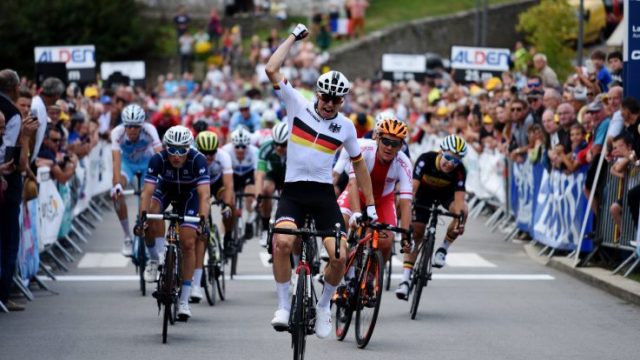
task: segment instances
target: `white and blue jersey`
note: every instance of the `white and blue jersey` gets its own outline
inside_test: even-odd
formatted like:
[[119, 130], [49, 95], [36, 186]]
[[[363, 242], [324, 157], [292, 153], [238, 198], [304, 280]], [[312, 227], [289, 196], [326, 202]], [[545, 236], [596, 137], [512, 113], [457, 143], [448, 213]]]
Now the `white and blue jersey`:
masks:
[[115, 127], [111, 133], [112, 150], [121, 152], [121, 173], [126, 177], [128, 182], [132, 181], [138, 171], [142, 174], [142, 178], [145, 178], [148, 162], [155, 153], [155, 148], [162, 146], [156, 129], [151, 123], [144, 123], [141, 130], [138, 140], [134, 142], [129, 139], [126, 133], [124, 126], [121, 124]]

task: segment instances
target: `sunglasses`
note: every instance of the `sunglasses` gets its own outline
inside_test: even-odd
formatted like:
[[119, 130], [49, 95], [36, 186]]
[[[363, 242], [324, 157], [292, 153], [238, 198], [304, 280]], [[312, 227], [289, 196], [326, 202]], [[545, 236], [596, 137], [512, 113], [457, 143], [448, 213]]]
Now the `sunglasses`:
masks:
[[537, 97], [530, 97], [532, 98], [528, 98], [528, 102], [530, 103], [537, 102], [541, 99]]
[[277, 147], [283, 147], [283, 148], [287, 147], [287, 142], [282, 142], [284, 143], [275, 143], [273, 144]]
[[444, 159], [451, 163], [455, 166], [459, 165], [461, 162], [462, 161], [451, 154], [449, 153], [444, 152], [443, 155]]
[[245, 145], [235, 145], [235, 148], [238, 149], [245, 149], [248, 147]]
[[169, 155], [176, 156], [183, 156], [187, 154], [189, 149], [190, 148], [184, 147], [173, 147], [169, 146], [171, 147], [167, 147], [167, 153], [168, 151]]
[[529, 88], [533, 88], [541, 86], [541, 83], [539, 82], [535, 82], [537, 83], [528, 83], [527, 86]]
[[59, 144], [63, 141], [62, 140], [61, 138], [49, 138], [50, 141], [54, 143]]
[[513, 108], [512, 107], [511, 112], [519, 112], [523, 111], [523, 108]]
[[202, 154], [208, 157], [212, 157], [216, 155], [217, 151], [218, 150], [215, 150], [211, 151], [201, 151]]
[[381, 138], [381, 143], [386, 146], [388, 146], [392, 148], [397, 148], [401, 146], [402, 144], [403, 143], [399, 140], [393, 140], [388, 138], [382, 137]]
[[137, 129], [141, 128], [141, 126], [135, 125], [125, 125], [125, 127], [124, 125], [125, 129]]
[[341, 104], [343, 101], [343, 97], [336, 96], [332, 96], [327, 94], [320, 94], [320, 99], [324, 102], [330, 102], [334, 104]]

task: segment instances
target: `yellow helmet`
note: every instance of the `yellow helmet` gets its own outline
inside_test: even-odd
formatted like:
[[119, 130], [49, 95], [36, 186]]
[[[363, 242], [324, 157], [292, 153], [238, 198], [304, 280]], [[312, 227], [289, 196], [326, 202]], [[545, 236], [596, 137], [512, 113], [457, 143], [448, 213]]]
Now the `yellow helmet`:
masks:
[[218, 144], [218, 139], [216, 133], [209, 131], [202, 131], [197, 135], [196, 140], [196, 146], [200, 152], [212, 152], [217, 150]]
[[408, 129], [406, 125], [402, 122], [392, 117], [390, 117], [382, 120], [377, 126], [376, 130], [378, 135], [386, 134], [389, 135], [404, 139], [408, 133]]

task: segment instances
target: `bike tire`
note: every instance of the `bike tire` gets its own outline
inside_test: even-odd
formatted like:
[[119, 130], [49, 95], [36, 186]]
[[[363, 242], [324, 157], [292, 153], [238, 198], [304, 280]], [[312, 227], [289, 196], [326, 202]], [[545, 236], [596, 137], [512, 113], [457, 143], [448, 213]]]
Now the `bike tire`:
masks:
[[305, 306], [307, 305], [305, 300], [306, 290], [306, 269], [301, 266], [298, 276], [298, 278], [294, 300], [293, 315], [293, 320], [290, 327], [291, 329], [293, 350], [293, 360], [303, 360], [306, 343], [307, 324], [306, 317], [306, 311]]
[[173, 294], [175, 287], [174, 283], [175, 281], [174, 277], [175, 251], [168, 247], [165, 258], [165, 262], [162, 269], [161, 278], [161, 289], [163, 296], [164, 313], [163, 320], [163, 331], [162, 335], [163, 339], [163, 344], [167, 342], [168, 323], [169, 324], [173, 325], [174, 321], [174, 307]]
[[427, 270], [430, 266], [434, 243], [434, 239], [427, 239], [420, 254], [420, 259], [418, 269], [414, 272], [412, 284], [415, 284], [412, 289], [414, 290], [410, 312], [412, 320], [415, 320], [421, 297], [422, 291], [426, 284], [429, 275]]
[[167, 344], [168, 327], [169, 322], [170, 324], [170, 319], [172, 316], [171, 306], [165, 305], [164, 305], [163, 326], [162, 336], [162, 340], [163, 344]]
[[389, 291], [390, 289], [391, 282], [392, 266], [393, 255], [392, 254], [386, 264], [385, 279], [385, 291]]
[[216, 303], [216, 278], [215, 280], [213, 265], [211, 259], [206, 262], [208, 263], [203, 266], [203, 270], [201, 284], [204, 290], [208, 305], [213, 307]]
[[[384, 284], [384, 264], [381, 253], [378, 249], [377, 251], [371, 252], [368, 256], [358, 283], [356, 306], [355, 333], [357, 343], [359, 348], [364, 348], [369, 343], [375, 327], [381, 302], [382, 291]], [[373, 311], [370, 319], [367, 324], [365, 314], [365, 309], [371, 308], [372, 297], [374, 298]], [[370, 278], [375, 282], [370, 290], [367, 283]]]
[[144, 279], [144, 273], [146, 266], [146, 255], [144, 242], [141, 238], [136, 236], [134, 240], [134, 244], [137, 244], [136, 258], [134, 262], [136, 262], [139, 279], [139, 286], [142, 296], [146, 296], [146, 282]]
[[217, 255], [214, 267], [214, 275], [216, 279], [216, 285], [218, 294], [221, 301], [224, 301], [226, 297], [225, 271], [225, 261], [223, 258], [223, 250], [218, 236], [218, 241], [216, 241]]

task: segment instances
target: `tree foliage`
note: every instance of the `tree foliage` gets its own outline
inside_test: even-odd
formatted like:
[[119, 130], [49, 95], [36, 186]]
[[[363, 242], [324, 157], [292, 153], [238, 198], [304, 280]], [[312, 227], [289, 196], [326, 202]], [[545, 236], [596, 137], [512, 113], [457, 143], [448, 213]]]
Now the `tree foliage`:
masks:
[[0, 67], [17, 69], [22, 76], [33, 77], [34, 61], [34, 46], [78, 45], [91, 44], [96, 46], [97, 62], [112, 60], [141, 59], [156, 49], [156, 28], [140, 16], [142, 6], [134, 0], [42, 0], [12, 1], [0, 1], [0, 43], [2, 47], [0, 54]]
[[516, 29], [527, 34], [527, 40], [536, 47], [537, 51], [543, 53], [547, 56], [548, 63], [557, 73], [561, 80], [572, 71], [571, 62], [575, 55], [573, 50], [569, 43], [569, 39], [574, 38], [577, 31], [577, 22], [575, 9], [565, 0], [543, 0], [538, 4], [534, 6], [519, 15], [519, 23]]

